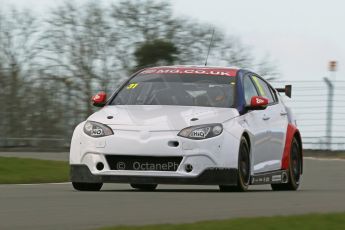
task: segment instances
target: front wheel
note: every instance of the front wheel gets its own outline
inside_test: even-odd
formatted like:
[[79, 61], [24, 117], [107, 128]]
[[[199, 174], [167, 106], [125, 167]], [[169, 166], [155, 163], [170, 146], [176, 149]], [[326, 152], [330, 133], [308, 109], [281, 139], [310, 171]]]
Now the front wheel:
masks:
[[248, 190], [250, 179], [250, 149], [247, 141], [245, 137], [242, 137], [241, 139], [239, 151], [238, 162], [238, 167], [237, 184], [236, 186], [222, 185], [219, 186], [220, 190], [228, 192], [229, 191], [234, 191], [243, 192]]
[[288, 177], [288, 183], [284, 184], [271, 184], [272, 190], [277, 191], [293, 191], [298, 189], [300, 182], [301, 175], [302, 171], [302, 154], [300, 149], [299, 144], [296, 138], [294, 138], [292, 142], [290, 154], [289, 164]]
[[102, 189], [103, 183], [86, 183], [72, 182], [73, 187], [75, 190], [82, 191], [100, 191], [101, 187]]
[[144, 191], [154, 191], [157, 187], [159, 185], [155, 184], [130, 184], [132, 188]]

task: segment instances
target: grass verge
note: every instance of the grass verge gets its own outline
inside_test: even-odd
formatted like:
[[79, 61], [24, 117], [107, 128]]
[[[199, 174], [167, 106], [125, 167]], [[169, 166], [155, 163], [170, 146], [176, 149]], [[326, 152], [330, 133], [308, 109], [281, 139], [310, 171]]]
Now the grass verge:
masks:
[[335, 230], [344, 229], [345, 225], [345, 213], [335, 213], [333, 214], [312, 214], [296, 216], [290, 216], [282, 217], [283, 216], [274, 217], [243, 218], [228, 220], [199, 222], [191, 224], [169, 225], [170, 224], [161, 225], [135, 226], [137, 227], [127, 226], [100, 228], [103, 230], [248, 230], [286, 230], [290, 229], [307, 230]]
[[69, 181], [69, 167], [68, 162], [56, 161], [42, 160], [30, 159], [7, 157], [0, 157], [0, 184], [36, 183], [44, 183], [65, 182]]

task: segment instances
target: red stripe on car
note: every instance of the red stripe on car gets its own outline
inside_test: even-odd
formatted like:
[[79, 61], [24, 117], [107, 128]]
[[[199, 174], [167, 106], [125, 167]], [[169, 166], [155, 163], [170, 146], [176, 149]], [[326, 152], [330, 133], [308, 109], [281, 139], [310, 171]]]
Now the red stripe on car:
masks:
[[291, 150], [291, 146], [295, 133], [299, 131], [298, 130], [297, 127], [292, 124], [289, 123], [287, 129], [285, 144], [282, 160], [281, 165], [281, 169], [289, 169], [290, 154]]

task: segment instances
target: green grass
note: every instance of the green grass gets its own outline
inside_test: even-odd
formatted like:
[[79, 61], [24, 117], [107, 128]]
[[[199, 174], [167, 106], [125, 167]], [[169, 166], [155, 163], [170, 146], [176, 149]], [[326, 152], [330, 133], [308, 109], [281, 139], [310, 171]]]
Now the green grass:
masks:
[[136, 227], [127, 227], [123, 226], [117, 227], [102, 228], [102, 230], [248, 230], [285, 230], [289, 229], [296, 230], [336, 230], [345, 229], [345, 213], [340, 213], [336, 214], [313, 214], [296, 216], [276, 217], [243, 218], [220, 221], [213, 221], [199, 222], [191, 224], [169, 225], [168, 224], [162, 225], [152, 225]]
[[0, 157], [0, 184], [6, 184], [29, 183], [46, 183], [61, 182], [65, 182], [69, 181], [69, 167], [68, 162], [56, 161], [42, 160], [30, 159], [6, 157]]

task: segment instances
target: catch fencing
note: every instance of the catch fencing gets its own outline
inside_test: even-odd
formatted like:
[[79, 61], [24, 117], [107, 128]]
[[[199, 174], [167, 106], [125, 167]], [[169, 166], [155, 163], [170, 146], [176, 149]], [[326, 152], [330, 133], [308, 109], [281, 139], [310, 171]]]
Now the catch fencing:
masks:
[[283, 97], [286, 103], [291, 108], [297, 118], [297, 122], [303, 139], [303, 144], [305, 149], [326, 150], [345, 150], [345, 81], [333, 81], [326, 79], [319, 81], [276, 81], [272, 82], [275, 87], [281, 87], [287, 84], [292, 84], [292, 98]]

